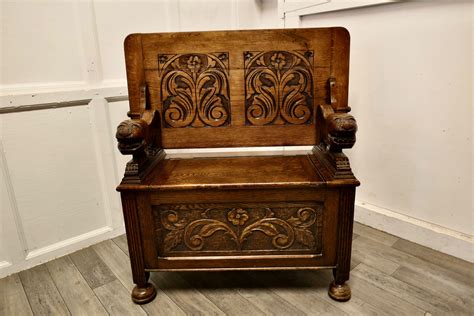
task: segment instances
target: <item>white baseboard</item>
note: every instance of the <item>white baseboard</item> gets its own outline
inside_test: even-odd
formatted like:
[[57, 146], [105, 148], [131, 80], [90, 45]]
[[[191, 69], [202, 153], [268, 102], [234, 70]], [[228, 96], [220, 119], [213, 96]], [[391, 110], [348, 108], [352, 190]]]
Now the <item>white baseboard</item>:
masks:
[[125, 233], [124, 227], [113, 229], [109, 226], [105, 226], [95, 230], [70, 238], [48, 246], [37, 249], [28, 253], [23, 261], [11, 263], [7, 261], [0, 262], [0, 279], [14, 273], [31, 268], [59, 257], [64, 256], [97, 243], [117, 236]]
[[457, 231], [405, 215], [367, 203], [356, 201], [355, 206], [355, 220], [363, 224], [413, 242], [430, 248], [462, 259], [470, 262], [474, 262], [474, 237]]
[[56, 252], [69, 247], [73, 245], [80, 244], [85, 241], [91, 240], [98, 236], [105, 234], [113, 230], [107, 226], [106, 226], [101, 228], [88, 232], [84, 234], [67, 239], [35, 250], [28, 252], [27, 256], [26, 256], [25, 260], [31, 260], [37, 257], [40, 257], [50, 253]]

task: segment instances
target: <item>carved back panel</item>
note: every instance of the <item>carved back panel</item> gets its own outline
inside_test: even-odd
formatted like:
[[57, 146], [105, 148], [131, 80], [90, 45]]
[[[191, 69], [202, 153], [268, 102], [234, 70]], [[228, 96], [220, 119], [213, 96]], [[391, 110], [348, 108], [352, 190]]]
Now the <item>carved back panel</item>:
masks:
[[314, 145], [317, 129], [315, 115], [317, 104], [328, 103], [328, 78], [336, 78], [336, 84], [332, 88], [332, 103], [336, 110], [344, 111], [347, 107], [349, 35], [344, 28], [320, 28], [316, 29], [299, 29], [142, 34], [132, 34], [125, 40], [125, 49], [131, 113], [141, 113], [145, 108], [158, 110], [161, 117], [162, 148], [230, 147], [250, 146]]

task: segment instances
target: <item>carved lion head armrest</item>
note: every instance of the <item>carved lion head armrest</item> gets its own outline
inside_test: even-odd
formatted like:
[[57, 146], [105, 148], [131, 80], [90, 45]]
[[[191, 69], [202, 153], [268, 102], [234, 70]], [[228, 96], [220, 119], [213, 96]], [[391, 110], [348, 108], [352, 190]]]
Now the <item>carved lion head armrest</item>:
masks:
[[117, 128], [116, 136], [118, 143], [118, 148], [120, 152], [124, 155], [134, 155], [139, 156], [145, 154], [145, 149], [147, 145], [146, 139], [148, 132], [148, 126], [144, 120], [138, 119], [130, 119], [120, 123]]
[[136, 109], [128, 113], [129, 119], [122, 122], [117, 126], [116, 138], [118, 142], [118, 149], [124, 155], [132, 155], [133, 159], [127, 163], [125, 175], [121, 183], [141, 183], [144, 178], [158, 161], [164, 158], [165, 154], [161, 146], [160, 121], [160, 115], [158, 111], [150, 109], [150, 107], [147, 96], [147, 86], [141, 83], [139, 91], [139, 101], [137, 107], [130, 107]]
[[330, 78], [329, 83], [328, 104], [319, 105], [317, 112], [317, 130], [316, 141], [317, 145], [313, 149], [313, 155], [310, 157], [318, 167], [320, 172], [327, 181], [342, 181], [346, 184], [351, 185], [359, 185], [358, 181], [353, 174], [347, 157], [342, 151], [342, 149], [352, 148], [356, 140], [357, 124], [355, 119], [352, 115], [348, 114], [350, 107], [340, 107], [335, 111], [337, 101], [334, 97], [335, 82], [335, 78]]
[[116, 136], [119, 151], [124, 155], [132, 155], [132, 160], [127, 163], [125, 174], [122, 183], [141, 183], [143, 179], [157, 162], [164, 158], [165, 154], [161, 146], [160, 127], [159, 125], [160, 119], [158, 111], [144, 110], [142, 114], [128, 113], [131, 118], [120, 123], [117, 128]]
[[338, 151], [344, 148], [352, 148], [355, 143], [356, 139], [357, 124], [355, 119], [353, 116], [346, 113], [334, 113], [329, 115], [326, 119], [326, 135], [325, 140], [330, 147], [330, 150], [334, 149]]
[[356, 140], [357, 124], [355, 118], [350, 114], [343, 112], [335, 112], [331, 105], [320, 105], [318, 109], [318, 119], [320, 131], [320, 145], [328, 148], [332, 152], [341, 152], [342, 149], [347, 148], [352, 148]]

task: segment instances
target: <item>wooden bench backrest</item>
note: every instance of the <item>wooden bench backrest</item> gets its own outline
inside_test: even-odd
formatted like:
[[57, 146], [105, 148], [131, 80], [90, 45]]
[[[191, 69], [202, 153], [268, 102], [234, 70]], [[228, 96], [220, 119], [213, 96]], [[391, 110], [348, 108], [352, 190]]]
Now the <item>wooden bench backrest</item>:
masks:
[[[316, 109], [319, 104], [331, 103], [336, 111], [345, 111], [347, 106], [349, 54], [349, 33], [343, 28], [318, 28], [314, 29], [294, 29], [136, 34], [129, 35], [125, 41], [125, 51], [131, 116], [136, 117], [146, 109], [158, 110], [161, 118], [161, 136], [163, 148], [193, 148], [216, 147], [313, 145], [316, 141]], [[330, 78], [333, 82], [330, 96], [328, 85]]]

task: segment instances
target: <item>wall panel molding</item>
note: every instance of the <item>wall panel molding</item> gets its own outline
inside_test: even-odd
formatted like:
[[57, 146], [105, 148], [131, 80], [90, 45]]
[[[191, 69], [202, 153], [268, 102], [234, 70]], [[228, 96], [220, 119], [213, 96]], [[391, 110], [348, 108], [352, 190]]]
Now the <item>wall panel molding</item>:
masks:
[[[107, 186], [111, 182], [106, 180], [115, 174], [107, 172], [109, 168], [105, 168], [112, 163], [112, 168], [116, 166], [112, 158], [106, 161], [106, 157], [112, 157], [109, 153], [112, 149], [111, 142], [112, 138], [108, 130], [109, 126], [108, 122], [109, 122], [106, 111], [107, 102], [102, 98], [95, 98], [89, 104], [89, 116], [91, 124], [92, 136], [95, 157], [97, 162], [97, 172], [99, 180], [99, 185], [102, 192], [101, 196], [104, 210], [107, 227], [111, 227], [113, 214], [112, 215], [110, 190]], [[108, 138], [105, 142], [103, 139]]]
[[[31, 206], [21, 210], [16, 202], [16, 194], [11, 177], [16, 175], [9, 173], [8, 161], [17, 155], [17, 146], [11, 147], [12, 142], [18, 141], [11, 138], [15, 133], [11, 130], [17, 126], [21, 129], [25, 128], [13, 122], [8, 128], [8, 136], [0, 135], [9, 138], [9, 155], [5, 156], [5, 150], [0, 140], [0, 164], [3, 181], [6, 182], [7, 190], [16, 227], [9, 229], [8, 236], [6, 231], [2, 228], [2, 242], [8, 243], [2, 253], [0, 271], [0, 278], [7, 275], [29, 268], [104, 240], [124, 233], [124, 229], [119, 194], [114, 190], [119, 181], [117, 169], [123, 169], [123, 166], [118, 166], [115, 159], [115, 139], [113, 133], [115, 126], [111, 126], [109, 109], [112, 103], [107, 102], [106, 98], [117, 100], [127, 99], [126, 94], [120, 94], [125, 91], [119, 88], [110, 90], [80, 91], [61, 92], [41, 95], [35, 100], [58, 101], [49, 103], [31, 104], [27, 95], [7, 96], [14, 101], [17, 107], [0, 113], [0, 123], [5, 119], [4, 115], [15, 115], [25, 116], [24, 107], [28, 107], [29, 111], [41, 110], [48, 108], [51, 118], [55, 117], [54, 111], [61, 109], [56, 105], [83, 107], [79, 112], [72, 108], [70, 113], [83, 113], [86, 108], [89, 119], [76, 126], [76, 120], [71, 121], [71, 129], [64, 135], [58, 134], [57, 138], [64, 137], [64, 141], [69, 141], [70, 133], [79, 127], [90, 125], [90, 131], [84, 135], [90, 135], [90, 145], [84, 148], [85, 154], [93, 158], [96, 171], [91, 172], [96, 174], [94, 183], [87, 183], [92, 178], [88, 176], [82, 177], [80, 173], [74, 176], [78, 181], [74, 184], [80, 194], [88, 192], [83, 186], [95, 185], [99, 188], [94, 197], [90, 196], [86, 199], [98, 199], [98, 211], [103, 212], [103, 216], [95, 216], [98, 220], [91, 218], [87, 226], [82, 220], [74, 230], [80, 232], [82, 228], [93, 227], [105, 218], [105, 226], [80, 233], [50, 244], [37, 239], [43, 235], [38, 235], [38, 227], [31, 233], [36, 238], [34, 244], [29, 245], [27, 241], [32, 238], [25, 235], [24, 218], [20, 215], [25, 212], [29, 213], [29, 226], [31, 226], [31, 212], [27, 211]], [[66, 223], [59, 221], [57, 217], [47, 218], [55, 213], [47, 212], [42, 215], [42, 202], [37, 200], [38, 206], [34, 216], [39, 216], [40, 223], [48, 222], [53, 223], [57, 222], [59, 230], [54, 234], [61, 236]], [[83, 164], [81, 157], [65, 153], [71, 166]], [[82, 211], [69, 204], [66, 197], [62, 197], [63, 204], [73, 216]], [[52, 169], [48, 168], [48, 171], [39, 169], [34, 174], [48, 176]], [[15, 178], [15, 186], [21, 185], [26, 179], [23, 174], [19, 178]], [[17, 237], [21, 242], [19, 247], [10, 242]], [[7, 210], [2, 210], [2, 225], [7, 225], [4, 220]], [[32, 116], [28, 115], [23, 122], [27, 125]], [[50, 188], [44, 192], [44, 198], [48, 198]], [[35, 244], [45, 245], [36, 249]], [[84, 202], [80, 204], [88, 205], [92, 202]], [[44, 236], [51, 239], [45, 231]], [[70, 194], [69, 188], [65, 194]], [[37, 167], [42, 168], [41, 162]], [[18, 142], [25, 142], [21, 138]], [[43, 182], [49, 180], [42, 178]], [[56, 179], [57, 175], [51, 174]], [[26, 205], [24, 200], [21, 205]], [[78, 214], [79, 218], [85, 217]], [[16, 121], [20, 122], [17, 116]]]
[[119, 193], [115, 189], [121, 179], [117, 177], [117, 170], [124, 170], [124, 166], [118, 166], [115, 159], [115, 154], [117, 150], [114, 133], [116, 126], [112, 126], [110, 119], [112, 118], [109, 109], [110, 102], [103, 98], [94, 98], [89, 105], [90, 109], [90, 114], [96, 157], [98, 164], [97, 172], [99, 176], [102, 195], [103, 204], [105, 208], [107, 225], [111, 227], [123, 227], [123, 222], [122, 211]]
[[[15, 227], [18, 239], [19, 240], [21, 249], [17, 249], [23, 254], [21, 255], [26, 256], [28, 247], [25, 233], [15, 194], [11, 179], [10, 173], [4, 151], [2, 139], [2, 134], [0, 131], [0, 167], [3, 178], [4, 184], [6, 187], [7, 192], [7, 196], [12, 214]], [[2, 236], [2, 242], [11, 240], [12, 236]], [[3, 220], [0, 224], [2, 225], [7, 224]], [[2, 214], [2, 218], [4, 218], [6, 214]], [[6, 235], [2, 228], [1, 232]], [[2, 126], [0, 116], [0, 127]], [[2, 212], [6, 212], [6, 210], [2, 210]]]
[[306, 1], [298, 0], [278, 0], [278, 10], [280, 19], [292, 16], [302, 16], [342, 10], [352, 9], [370, 6], [400, 2], [400, 0], [364, 0], [358, 1], [336, 0], [304, 0]]
[[[54, 92], [31, 95], [26, 94], [3, 96], [0, 111], [0, 124], [10, 115], [15, 115], [15, 122], [10, 122], [7, 129], [2, 128], [3, 133], [1, 137], [8, 137], [9, 151], [8, 157], [0, 140], [0, 164], [3, 181], [6, 181], [8, 196], [11, 206], [11, 212], [14, 216], [16, 227], [9, 229], [8, 237], [2, 228], [2, 241], [9, 243], [2, 252], [0, 271], [0, 277], [26, 269], [88, 246], [124, 233], [124, 229], [119, 195], [114, 189], [119, 182], [117, 169], [123, 169], [123, 166], [118, 166], [115, 157], [115, 140], [113, 131], [116, 127], [111, 125], [109, 109], [117, 101], [127, 100], [126, 87]], [[41, 225], [48, 222], [47, 227], [56, 222], [58, 229], [55, 233], [58, 237], [65, 236], [66, 238], [50, 244], [41, 240], [40, 228], [36, 228], [26, 236], [23, 214], [28, 214], [28, 225], [31, 226], [32, 217], [30, 198], [25, 202], [25, 196], [22, 197], [22, 205], [27, 207], [20, 210], [16, 198], [15, 186], [21, 186], [26, 179], [24, 172], [9, 175], [8, 162], [19, 154], [19, 147], [12, 144], [25, 142], [24, 138], [25, 132], [16, 134], [12, 128], [24, 129], [35, 116], [23, 111], [48, 110], [39, 117], [44, 121], [45, 115], [54, 118], [55, 111], [62, 111], [58, 117], [65, 117], [64, 107], [72, 107], [70, 111], [71, 129], [65, 130], [65, 134], [56, 134], [55, 144], [62, 138], [68, 143], [74, 130], [90, 127], [89, 132], [79, 134], [90, 139], [89, 145], [83, 148], [84, 153], [77, 156], [64, 152], [71, 166], [83, 164], [82, 158], [83, 154], [94, 157], [86, 162], [95, 168], [94, 177], [77, 173], [73, 176], [77, 181], [73, 184], [78, 190], [78, 194], [87, 194], [91, 189], [84, 188], [92, 185], [99, 187], [94, 196], [88, 196], [87, 199], [97, 199], [97, 207], [104, 215], [91, 218], [87, 224], [81, 220], [74, 229], [80, 234], [63, 234], [66, 223], [57, 218], [50, 211], [42, 213], [43, 203], [38, 199], [38, 207], [34, 215]], [[80, 205], [90, 205], [91, 201], [86, 202], [86, 199], [79, 204], [75, 201], [68, 202], [67, 197], [71, 192], [69, 188], [60, 201], [72, 215], [84, 218]], [[48, 181], [49, 174], [57, 180], [57, 173], [51, 174], [54, 170], [40, 162], [34, 171], [31, 175], [43, 177], [42, 182]], [[47, 143], [52, 131], [65, 124], [55, 124], [53, 119], [50, 126], [45, 126], [45, 136], [41, 142]], [[100, 225], [102, 222], [105, 217], [105, 226], [89, 231], [81, 230]], [[55, 180], [51, 180], [54, 190], [63, 191]], [[16, 238], [22, 242], [19, 247], [10, 242]], [[2, 225], [6, 224], [3, 220], [7, 211], [2, 209]], [[51, 189], [47, 189], [43, 195], [46, 200]], [[30, 236], [35, 236], [34, 243], [29, 245]], [[44, 236], [48, 240], [53, 239], [45, 231]], [[87, 110], [86, 121], [82, 120], [84, 111]], [[32, 178], [36, 183], [41, 178]], [[5, 107], [5, 103], [15, 105]], [[36, 185], [37, 189], [41, 191], [41, 186]], [[72, 146], [66, 145], [64, 151]], [[11, 177], [15, 177], [14, 186]], [[94, 183], [87, 183], [94, 178]], [[18, 162], [16, 162], [16, 169], [18, 172]], [[76, 143], [80, 146], [84, 141]], [[24, 154], [32, 151], [28, 149]], [[48, 145], [49, 149], [54, 145]]]
[[113, 230], [110, 226], [106, 226], [101, 228], [61, 241], [29, 252], [26, 257], [25, 260], [29, 261], [36, 258], [46, 255], [49, 253], [54, 252], [58, 250], [62, 250], [74, 245], [77, 247], [81, 242], [85, 241], [89, 241], [96, 237], [112, 231]]
[[357, 1], [335, 0], [308, 0], [304, 1], [298, 0], [278, 0], [278, 14], [279, 18], [284, 20], [284, 28], [299, 28], [301, 25], [301, 18], [305, 16], [329, 12], [359, 8], [364, 7], [400, 2], [400, 0], [371, 0]]
[[104, 240], [110, 239], [125, 233], [125, 229], [124, 226], [112, 229], [111, 227], [106, 226], [62, 241], [29, 252], [25, 260], [13, 262], [4, 261], [0, 262], [0, 279], [14, 273], [27, 269], [52, 260], [59, 257], [66, 255], [95, 244]]
[[13, 94], [7, 94], [0, 97], [0, 114], [5, 113], [11, 113], [36, 110], [78, 106], [83, 106], [88, 104], [95, 98], [102, 98], [110, 102], [115, 102], [128, 100], [128, 93], [126, 85], [116, 85], [118, 86], [89, 88], [67, 90], [63, 91], [59, 89], [55, 91], [43, 92], [36, 93], [32, 92]]

